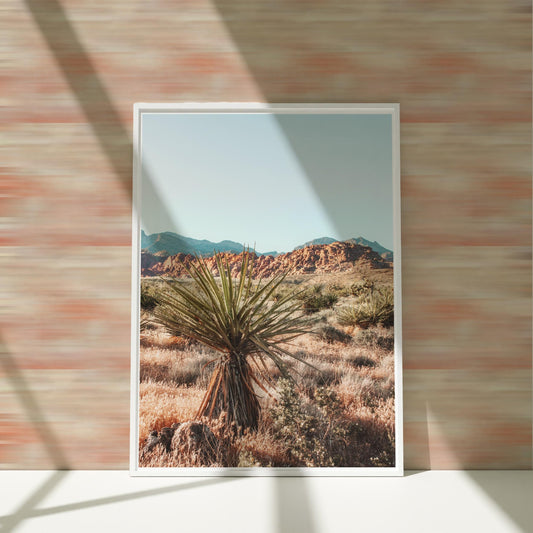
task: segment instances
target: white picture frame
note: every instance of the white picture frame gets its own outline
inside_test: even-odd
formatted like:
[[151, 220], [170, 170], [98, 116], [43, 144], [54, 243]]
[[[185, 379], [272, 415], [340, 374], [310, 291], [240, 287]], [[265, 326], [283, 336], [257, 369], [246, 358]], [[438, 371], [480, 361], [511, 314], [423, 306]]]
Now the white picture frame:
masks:
[[[399, 104], [276, 104], [252, 103], [135, 103], [134, 108], [133, 147], [132, 267], [131, 346], [131, 418], [130, 445], [130, 475], [135, 476], [402, 476], [404, 467], [403, 460], [402, 340], [401, 285], [400, 152]], [[394, 365], [395, 455], [394, 466], [386, 467], [358, 466], [336, 467], [254, 467], [234, 468], [228, 467], [152, 468], [139, 466], [139, 376], [140, 352], [139, 343], [140, 333], [141, 229], [143, 162], [143, 118], [148, 114], [229, 114], [313, 115], [335, 115], [339, 114], [372, 115], [387, 115], [391, 116], [392, 178], [393, 242], [394, 264], [393, 274], [394, 286]]]

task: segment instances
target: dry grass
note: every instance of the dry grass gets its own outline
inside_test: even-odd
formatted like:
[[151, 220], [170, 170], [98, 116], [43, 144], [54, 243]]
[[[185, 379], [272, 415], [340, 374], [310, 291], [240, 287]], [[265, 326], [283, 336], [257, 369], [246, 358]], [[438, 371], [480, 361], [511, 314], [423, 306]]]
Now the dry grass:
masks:
[[193, 419], [205, 391], [199, 387], [178, 387], [165, 383], [148, 381], [140, 383], [139, 422], [139, 437], [140, 443], [144, 442], [151, 430], [159, 431], [164, 427], [170, 427], [173, 423]]
[[[262, 411], [258, 429], [238, 436], [230, 431], [219, 421], [204, 420], [217, 439], [216, 453], [208, 459], [179, 445], [179, 449], [166, 452], [160, 444], [149, 453], [142, 454], [140, 466], [273, 466], [394, 466], [394, 373], [393, 336], [391, 328], [375, 327], [363, 331], [339, 326], [334, 308], [318, 313], [321, 335], [307, 334], [297, 339], [287, 348], [314, 367], [298, 362], [289, 362], [296, 384], [292, 400], [280, 412], [280, 386], [273, 388], [270, 396], [258, 390]], [[142, 335], [140, 355], [140, 384], [139, 431], [141, 449], [150, 432], [194, 419], [206, 389], [211, 371], [209, 362], [217, 356], [212, 351], [179, 337], [170, 337], [160, 329], [145, 329]], [[274, 382], [281, 377], [272, 363], [267, 363]], [[291, 432], [284, 431], [279, 421], [286, 425], [294, 424]], [[338, 305], [344, 305], [347, 298], [342, 298]]]

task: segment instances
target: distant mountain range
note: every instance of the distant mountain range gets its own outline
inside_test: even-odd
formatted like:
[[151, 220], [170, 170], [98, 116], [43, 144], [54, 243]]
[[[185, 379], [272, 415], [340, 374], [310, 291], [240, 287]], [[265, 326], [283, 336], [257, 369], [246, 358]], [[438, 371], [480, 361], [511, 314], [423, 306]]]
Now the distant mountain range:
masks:
[[[170, 256], [178, 254], [189, 254], [193, 255], [197, 254], [206, 257], [210, 257], [216, 252], [220, 252], [241, 253], [245, 247], [244, 245], [230, 240], [225, 240], [217, 243], [206, 240], [200, 240], [182, 236], [172, 232], [165, 232], [148, 235], [142, 230], [141, 233], [141, 247], [144, 252], [161, 257]], [[342, 242], [349, 242], [369, 247], [383, 258], [389, 261], [393, 261], [393, 253], [375, 241], [369, 241], [361, 237], [357, 237]], [[293, 249], [296, 250], [315, 245], [327, 245], [341, 241], [328, 237], [322, 237], [305, 243]], [[261, 253], [256, 251], [256, 255], [261, 256], [271, 255], [275, 257], [280, 253], [275, 251]]]
[[295, 247], [294, 250], [298, 250], [304, 248], [308, 246], [317, 245], [331, 244], [335, 242], [339, 242], [337, 241], [339, 240], [328, 237], [322, 237], [304, 243], [304, 244]]
[[[275, 257], [271, 255], [257, 255], [254, 264], [254, 277], [261, 278], [267, 278], [278, 274], [285, 273], [292, 275], [337, 273], [344, 272], [365, 272], [378, 270], [387, 274], [392, 272], [392, 262], [383, 258], [369, 247], [348, 241], [336, 242], [329, 244], [310, 245]], [[181, 253], [166, 257], [159, 257], [144, 251], [141, 257], [141, 273], [142, 277], [159, 276], [170, 276], [174, 278], [187, 277], [189, 266], [197, 261], [193, 255]], [[224, 252], [223, 257], [230, 267], [233, 276], [237, 276], [241, 268], [242, 258], [240, 253]], [[217, 276], [218, 268], [214, 257], [206, 257], [205, 261], [208, 268]]]
[[305, 243], [293, 249], [296, 250], [301, 249], [307, 246], [318, 245], [331, 244], [335, 242], [349, 242], [360, 245], [369, 247], [378, 254], [385, 259], [392, 261], [393, 259], [393, 252], [390, 250], [384, 247], [376, 241], [370, 241], [362, 237], [352, 238], [345, 241], [339, 241], [335, 239], [328, 237], [322, 237]]
[[[172, 232], [165, 232], [148, 235], [141, 229], [141, 247], [143, 251], [156, 255], [175, 255], [179, 253], [195, 255], [196, 254], [207, 257], [214, 255], [215, 252], [222, 252], [241, 253], [245, 247], [244, 245], [230, 240], [225, 240], [217, 243], [206, 240], [200, 240], [182, 236]], [[277, 255], [277, 252], [271, 252], [264, 254], [256, 252], [257, 255]]]

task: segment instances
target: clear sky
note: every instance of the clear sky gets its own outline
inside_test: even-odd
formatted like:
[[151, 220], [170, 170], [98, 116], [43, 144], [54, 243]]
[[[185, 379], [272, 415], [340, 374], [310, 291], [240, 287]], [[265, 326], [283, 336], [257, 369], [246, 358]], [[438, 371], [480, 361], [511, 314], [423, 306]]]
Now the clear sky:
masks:
[[227, 239], [255, 247], [260, 252], [286, 252], [307, 241], [326, 236], [341, 240], [360, 236], [393, 249], [392, 178], [392, 132], [390, 115], [316, 115], [281, 115], [238, 113], [142, 113], [142, 156], [143, 168], [141, 208], [141, 225], [147, 234], [170, 231], [189, 237], [217, 242]]

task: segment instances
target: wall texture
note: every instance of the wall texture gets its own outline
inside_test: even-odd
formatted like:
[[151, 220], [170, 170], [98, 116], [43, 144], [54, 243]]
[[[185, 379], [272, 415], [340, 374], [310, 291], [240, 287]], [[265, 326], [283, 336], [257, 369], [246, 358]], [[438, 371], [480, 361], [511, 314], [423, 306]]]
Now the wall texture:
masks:
[[0, 460], [3, 468], [126, 468], [128, 463], [130, 341], [129, 328], [132, 103], [137, 101], [400, 102], [401, 108], [405, 446], [406, 468], [532, 468], [531, 173], [531, 2], [520, 0], [447, 1], [333, 0], [155, 0], [149, 3], [136, 0], [6, 0], [1, 7], [3, 69], [1, 75], [2, 324], [3, 346], [0, 373]]

